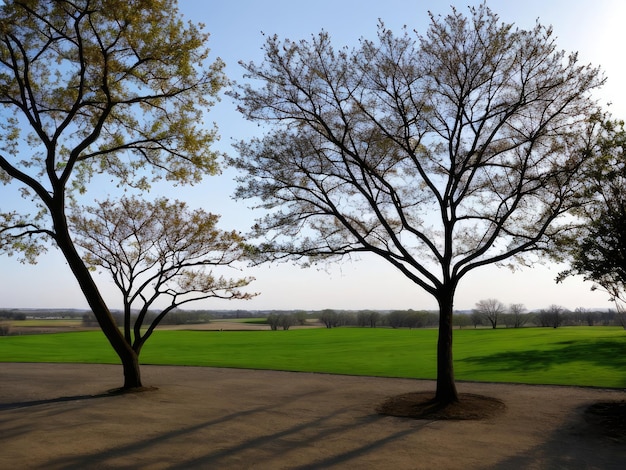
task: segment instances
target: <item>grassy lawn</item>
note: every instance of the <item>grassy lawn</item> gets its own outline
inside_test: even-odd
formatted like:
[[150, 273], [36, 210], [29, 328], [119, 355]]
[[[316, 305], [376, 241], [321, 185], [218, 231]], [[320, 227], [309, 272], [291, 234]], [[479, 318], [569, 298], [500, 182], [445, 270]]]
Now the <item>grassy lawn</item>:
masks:
[[[157, 331], [141, 352], [142, 364], [157, 364], [267, 369], [430, 379], [435, 378], [437, 330], [406, 330], [355, 328], [309, 329], [281, 331]], [[553, 329], [545, 328], [456, 330], [454, 339], [455, 371], [457, 379], [463, 380], [592, 386], [618, 388], [626, 388], [626, 331], [620, 328], [602, 327], [576, 327]], [[0, 362], [57, 362], [118, 363], [117, 358], [100, 331], [5, 337], [0, 338]]]

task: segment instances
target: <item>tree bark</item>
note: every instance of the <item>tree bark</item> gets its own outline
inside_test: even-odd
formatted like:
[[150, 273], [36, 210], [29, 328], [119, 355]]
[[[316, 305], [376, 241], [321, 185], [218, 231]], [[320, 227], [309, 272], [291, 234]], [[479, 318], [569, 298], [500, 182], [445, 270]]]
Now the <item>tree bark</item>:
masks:
[[117, 325], [98, 289], [88, 269], [76, 250], [68, 229], [63, 209], [58, 207], [56, 211], [51, 209], [55, 230], [55, 241], [63, 254], [103, 332], [120, 359], [123, 367], [124, 379], [123, 389], [137, 388], [142, 386], [139, 365], [138, 356], [124, 337]]
[[123, 358], [117, 350], [116, 351], [120, 357], [123, 366], [124, 380], [124, 384], [123, 389], [130, 389], [143, 387], [142, 386], [139, 363], [138, 357], [140, 356], [131, 349], [129, 353]]
[[439, 403], [445, 405], [459, 401], [458, 394], [455, 383], [454, 374], [452, 345], [453, 347], [453, 299], [454, 291], [451, 287], [443, 290], [437, 295], [437, 300], [440, 308], [437, 353], [437, 374], [436, 393], [435, 400]]

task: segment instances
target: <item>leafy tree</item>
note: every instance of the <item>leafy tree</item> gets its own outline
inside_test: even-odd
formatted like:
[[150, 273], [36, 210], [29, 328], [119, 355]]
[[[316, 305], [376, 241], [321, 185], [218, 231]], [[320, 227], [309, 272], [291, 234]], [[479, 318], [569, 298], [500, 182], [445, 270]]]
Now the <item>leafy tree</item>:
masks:
[[291, 314], [294, 320], [297, 325], [303, 326], [307, 324], [307, 319], [308, 317], [306, 312], [302, 311], [295, 311]]
[[206, 34], [193, 24], [182, 22], [174, 0], [59, 0], [53, 1], [5, 0], [0, 7], [0, 144], [0, 180], [16, 188], [27, 201], [34, 201], [36, 209], [6, 208], [7, 201], [0, 202], [0, 249], [9, 254], [21, 252], [25, 260], [32, 261], [51, 241], [63, 254], [102, 330], [123, 363], [125, 388], [141, 386], [137, 354], [118, 328], [88, 268], [76, 249], [66, 217], [68, 201], [89, 191], [92, 181], [117, 182], [119, 187], [147, 190], [153, 180], [164, 177], [179, 184], [199, 182], [204, 175], [215, 173], [217, 154], [209, 149], [215, 138], [215, 130], [202, 125], [202, 114], [226, 82], [221, 61], [207, 62]]
[[475, 329], [476, 327], [480, 325], [482, 326], [483, 324], [483, 315], [475, 311], [472, 311], [471, 315], [470, 313], [470, 318], [471, 322]]
[[453, 324], [457, 326], [461, 329], [465, 326], [469, 326], [472, 322], [470, 316], [470, 315], [462, 313], [455, 313], [453, 317]]
[[268, 316], [266, 321], [270, 326], [271, 330], [276, 331], [280, 326], [284, 330], [288, 330], [292, 326], [298, 323], [298, 319], [294, 314], [288, 313], [273, 313]]
[[[126, 197], [117, 202], [105, 201], [94, 207], [83, 207], [74, 209], [69, 219], [75, 243], [84, 253], [83, 258], [89, 267], [102, 268], [111, 275], [115, 284], [122, 294], [124, 338], [138, 356], [143, 345], [168, 313], [187, 303], [210, 298], [235, 299], [248, 299], [253, 295], [238, 290], [252, 282], [252, 278], [231, 279], [217, 276], [206, 267], [230, 266], [245, 256], [246, 248], [243, 238], [236, 232], [227, 232], [217, 228], [219, 216], [200, 210], [191, 211], [183, 201], [170, 202], [162, 197], [151, 203], [132, 197]], [[156, 316], [147, 316], [164, 299], [167, 303]]]
[[233, 92], [245, 117], [271, 126], [264, 137], [240, 143], [232, 163], [244, 172], [236, 195], [240, 198], [256, 198], [268, 213], [255, 227], [259, 236], [267, 236], [268, 243], [262, 247], [269, 259], [295, 258], [307, 261], [369, 251], [383, 258], [436, 299], [440, 309], [436, 399], [443, 404], [458, 400], [452, 361], [452, 316], [455, 293], [461, 279], [478, 267], [520, 258], [532, 263], [531, 252], [547, 249], [547, 242], [564, 228], [578, 171], [587, 154], [578, 151], [587, 135], [588, 117], [596, 109], [589, 93], [603, 82], [597, 69], [579, 65], [576, 56], [557, 51], [551, 29], [539, 25], [528, 31], [512, 28], [483, 4], [466, 16], [455, 10], [445, 18], [432, 15], [427, 34], [414, 36], [407, 28], [399, 37], [380, 24], [377, 41], [363, 39], [355, 49], [334, 49], [327, 32], [299, 42], [269, 37], [264, 47], [265, 62], [243, 64], [250, 81]]
[[336, 326], [358, 326], [357, 318], [356, 314], [352, 312], [348, 312], [344, 311], [345, 312], [337, 312], [337, 319]]
[[406, 326], [408, 314], [406, 311], [393, 311], [386, 315], [385, 319], [387, 324], [391, 327], [395, 329]]
[[287, 330], [292, 326], [296, 324], [297, 322], [295, 318], [292, 314], [285, 314], [281, 315], [281, 320], [280, 324], [283, 329], [283, 330]]
[[491, 298], [489, 299], [481, 300], [476, 303], [476, 308], [473, 310], [484, 319], [489, 322], [493, 329], [497, 328], [498, 320], [501, 315], [505, 314], [506, 309], [505, 305], [496, 299]]
[[357, 313], [357, 322], [358, 326], [361, 326], [375, 328], [381, 319], [381, 315], [379, 312], [367, 310], [364, 310]]
[[430, 326], [433, 326], [431, 313], [423, 311], [413, 311], [411, 310], [407, 312], [406, 322], [407, 320], [406, 326], [410, 328], [422, 328]]
[[403, 327], [408, 328], [417, 328], [432, 327], [438, 325], [438, 318], [437, 314], [425, 311], [415, 311], [411, 309], [405, 310], [393, 311], [383, 317], [385, 323], [392, 328], [399, 328]]
[[318, 316], [318, 320], [323, 323], [325, 327], [330, 329], [339, 325], [339, 316], [337, 312], [333, 310], [329, 309], [324, 309], [326, 310], [321, 311]]
[[267, 316], [266, 321], [270, 327], [271, 331], [276, 331], [280, 325], [281, 320], [280, 315], [273, 313], [272, 313]]
[[573, 236], [565, 237], [562, 241], [567, 250], [558, 251], [558, 256], [564, 252], [571, 265], [570, 269], [559, 274], [559, 281], [570, 275], [582, 275], [584, 279], [594, 282], [593, 289], [601, 289], [608, 293], [617, 306], [618, 314], [623, 315], [626, 301], [626, 135], [623, 121], [599, 121], [597, 139], [592, 150], [594, 157], [585, 169], [586, 185], [581, 195], [584, 202], [577, 212], [583, 222], [578, 232]]

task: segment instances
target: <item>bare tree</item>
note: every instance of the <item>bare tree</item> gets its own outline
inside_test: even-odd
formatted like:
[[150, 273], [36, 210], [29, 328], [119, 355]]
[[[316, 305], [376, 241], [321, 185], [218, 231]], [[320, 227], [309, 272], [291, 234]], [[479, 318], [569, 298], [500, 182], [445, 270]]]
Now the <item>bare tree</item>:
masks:
[[580, 324], [585, 324], [588, 326], [593, 326], [599, 319], [599, 313], [583, 307], [577, 307], [574, 311]]
[[215, 173], [217, 154], [209, 149], [215, 138], [215, 130], [202, 125], [202, 115], [226, 81], [221, 60], [209, 65], [205, 44], [209, 36], [193, 24], [183, 22], [173, 0], [150, 2], [135, 0], [83, 0], [29, 1], [5, 0], [0, 7], [0, 182], [9, 184], [28, 201], [35, 204], [21, 212], [1, 200], [0, 221], [0, 250], [10, 253], [21, 252], [27, 261], [33, 261], [52, 242], [63, 254], [102, 330], [119, 357], [124, 369], [124, 388], [141, 387], [141, 380], [137, 355], [118, 328], [89, 270], [74, 245], [66, 217], [68, 200], [89, 192], [92, 177], [104, 174], [107, 184], [147, 190], [153, 178], [165, 177], [182, 184], [199, 182], [204, 175]]
[[538, 317], [541, 327], [547, 327], [557, 328], [562, 325], [563, 320], [563, 316], [565, 312], [564, 308], [558, 305], [554, 304], [547, 308], [548, 309], [543, 309], [539, 312]]
[[485, 320], [491, 325], [493, 329], [497, 328], [498, 321], [501, 315], [505, 313], [506, 309], [505, 305], [496, 299], [491, 298], [489, 299], [481, 300], [476, 303], [476, 307], [474, 310], [474, 312], [481, 316]]
[[484, 3], [465, 16], [455, 10], [445, 18], [432, 15], [427, 34], [414, 36], [409, 30], [397, 37], [381, 23], [377, 41], [363, 39], [355, 50], [333, 48], [329, 35], [323, 32], [306, 42], [267, 38], [263, 64], [243, 64], [248, 77], [261, 85], [245, 84], [233, 93], [246, 117], [272, 126], [264, 137], [240, 143], [232, 164], [244, 171], [236, 197], [256, 199], [270, 213], [256, 224], [257, 234], [268, 239], [262, 250], [269, 259], [297, 258], [307, 262], [313, 259], [370, 252], [380, 256], [436, 299], [440, 308], [436, 399], [443, 404], [458, 400], [452, 361], [452, 318], [455, 293], [461, 279], [476, 268], [496, 263], [534, 260], [532, 253], [547, 249], [549, 240], [569, 223], [562, 216], [570, 210], [578, 181], [575, 177], [587, 154], [579, 150], [586, 145], [588, 118], [596, 109], [589, 93], [603, 83], [596, 68], [578, 65], [576, 56], [557, 51], [551, 29], [538, 25], [527, 32], [503, 23]]
[[509, 305], [509, 309], [508, 310], [513, 320], [512, 325], [515, 328], [519, 328], [523, 326], [527, 323], [529, 319], [529, 315], [525, 313], [526, 311], [524, 304], [518, 303], [514, 303]]
[[[236, 232], [220, 230], [217, 226], [219, 216], [200, 210], [190, 210], [184, 202], [177, 201], [171, 202], [164, 198], [150, 202], [127, 196], [116, 202], [108, 201], [100, 202], [97, 206], [76, 208], [69, 219], [76, 245], [85, 253], [83, 258], [89, 266], [103, 269], [110, 274], [122, 295], [125, 339], [138, 356], [145, 342], [168, 313], [185, 304], [210, 298], [235, 299], [248, 299], [255, 295], [240, 291], [254, 279], [245, 277], [235, 279], [218, 276], [213, 270], [217, 267], [231, 267], [245, 256], [247, 248], [241, 235]], [[165, 306], [150, 320], [147, 313], [156, 311], [158, 305], [165, 301]]]

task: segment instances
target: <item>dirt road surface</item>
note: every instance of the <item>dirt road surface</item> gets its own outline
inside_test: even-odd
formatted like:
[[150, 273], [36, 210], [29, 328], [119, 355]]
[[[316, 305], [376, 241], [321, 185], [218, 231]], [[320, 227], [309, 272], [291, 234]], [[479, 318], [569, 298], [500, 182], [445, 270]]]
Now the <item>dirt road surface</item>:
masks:
[[0, 469], [319, 469], [523, 469], [626, 469], [626, 442], [607, 435], [586, 420], [584, 410], [593, 403], [626, 399], [624, 391], [581, 388], [477, 383], [458, 383], [460, 392], [492, 396], [505, 402], [506, 410], [495, 418], [479, 421], [414, 420], [377, 415], [376, 407], [389, 396], [433, 389], [432, 381], [213, 368], [142, 366], [144, 383], [159, 389], [135, 394], [111, 395], [105, 392], [121, 385], [121, 366], [104, 365], [0, 363]]

